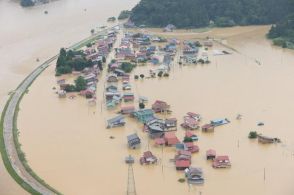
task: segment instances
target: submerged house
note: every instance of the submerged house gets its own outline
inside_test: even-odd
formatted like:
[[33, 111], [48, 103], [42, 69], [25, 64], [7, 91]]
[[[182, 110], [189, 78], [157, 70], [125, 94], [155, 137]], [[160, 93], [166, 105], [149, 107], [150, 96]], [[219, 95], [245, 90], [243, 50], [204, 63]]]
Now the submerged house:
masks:
[[128, 146], [133, 149], [137, 148], [139, 145], [140, 147], [141, 141], [137, 134], [135, 133], [127, 136]]
[[172, 130], [176, 131], [177, 129], [177, 119], [175, 118], [167, 118], [169, 119], [165, 119], [165, 126], [169, 131]]
[[154, 104], [152, 106], [152, 111], [153, 109], [155, 113], [172, 112], [168, 109], [170, 109], [170, 105], [169, 105], [165, 102], [164, 101], [156, 100]]
[[274, 138], [261, 135], [258, 135], [257, 138], [258, 138], [258, 142], [265, 144], [272, 143], [276, 143], [281, 141], [277, 138]]
[[201, 127], [203, 132], [214, 132], [214, 125], [210, 124], [206, 124]]
[[195, 120], [200, 121], [201, 119], [201, 115], [193, 112], [188, 112], [187, 115], [188, 116], [195, 119]]
[[144, 127], [147, 131], [148, 129], [149, 136], [152, 138], [156, 138], [161, 137], [163, 136], [165, 132], [174, 131], [176, 130], [176, 119], [168, 119], [162, 120], [164, 119], [153, 118], [155, 119], [150, 120], [144, 124]]
[[224, 155], [226, 156], [217, 156], [213, 161], [213, 165], [212, 163], [213, 168], [227, 168], [231, 167], [231, 164], [228, 156]]
[[134, 117], [138, 120], [143, 123], [145, 123], [155, 118], [154, 115], [154, 111], [151, 109], [143, 109], [141, 110], [135, 111], [133, 114]]
[[111, 83], [112, 82], [118, 82], [118, 79], [116, 75], [114, 74], [110, 74], [112, 75], [108, 75], [107, 80], [107, 82]]
[[178, 138], [176, 136], [174, 132], [166, 132], [164, 135], [164, 140], [165, 138], [166, 145], [171, 146], [175, 145], [180, 142]]
[[187, 142], [183, 144], [187, 145], [186, 146], [187, 150], [191, 152], [192, 153], [199, 152], [200, 148], [199, 150], [199, 146], [193, 144], [195, 143], [191, 142]]
[[124, 92], [123, 97], [124, 102], [127, 102], [134, 101], [135, 97], [134, 99], [134, 94], [132, 93], [125, 93]]
[[198, 141], [198, 136], [193, 133], [192, 131], [188, 130], [185, 132], [185, 138], [191, 138], [193, 142], [194, 141]]
[[153, 155], [151, 151], [148, 151], [144, 152], [142, 157], [140, 159], [140, 163], [141, 165], [146, 164], [152, 164], [157, 163], [157, 157]]
[[207, 160], [214, 160], [216, 156], [216, 151], [212, 149], [210, 149], [206, 151], [206, 156]]
[[186, 169], [185, 170], [185, 175], [187, 178], [189, 184], [202, 184], [204, 183], [203, 172], [201, 168], [190, 167]]
[[135, 107], [133, 106], [125, 106], [127, 107], [122, 107], [120, 113], [123, 114], [130, 114], [134, 112], [135, 111]]
[[189, 130], [195, 130], [199, 128], [198, 123], [198, 121], [191, 117], [187, 116], [185, 116], [184, 119], [184, 123], [181, 124], [182, 127]]
[[106, 91], [109, 92], [111, 92], [116, 93], [118, 90], [117, 86], [113, 85], [110, 85], [106, 87]]
[[177, 154], [174, 159], [175, 159], [176, 170], [184, 170], [190, 167], [191, 163], [191, 152], [187, 151], [186, 151], [180, 150], [182, 151], [178, 151]]
[[219, 119], [213, 120], [211, 121], [211, 125], [215, 126], [219, 126], [224, 125], [230, 123], [230, 121], [226, 118], [224, 119]]
[[107, 124], [107, 128], [110, 128], [123, 126], [125, 125], [124, 116], [120, 115], [117, 116], [111, 119], [107, 120], [108, 126]]

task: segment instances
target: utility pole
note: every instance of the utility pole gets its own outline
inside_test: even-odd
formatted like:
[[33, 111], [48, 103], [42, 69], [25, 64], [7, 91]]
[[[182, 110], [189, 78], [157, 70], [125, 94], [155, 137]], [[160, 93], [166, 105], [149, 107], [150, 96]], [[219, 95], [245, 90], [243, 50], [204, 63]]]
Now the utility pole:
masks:
[[133, 170], [132, 164], [129, 164], [128, 171], [128, 178], [127, 191], [127, 195], [137, 195], [135, 185], [135, 180]]

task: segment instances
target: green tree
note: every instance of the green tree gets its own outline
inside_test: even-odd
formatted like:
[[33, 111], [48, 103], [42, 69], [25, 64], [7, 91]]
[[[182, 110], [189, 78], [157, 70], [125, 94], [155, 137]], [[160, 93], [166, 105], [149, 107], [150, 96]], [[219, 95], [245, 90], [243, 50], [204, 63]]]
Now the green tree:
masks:
[[124, 72], [129, 73], [132, 71], [135, 66], [134, 65], [134, 64], [128, 62], [124, 62], [121, 64], [121, 68]]
[[140, 109], [144, 109], [145, 108], [145, 104], [141, 102], [140, 104], [139, 102], [139, 107]]
[[77, 92], [78, 90], [78, 92], [86, 89], [87, 83], [85, 79], [81, 76], [79, 76], [75, 81], [75, 87]]
[[258, 135], [256, 131], [251, 131], [248, 136], [249, 139], [253, 139], [257, 138]]
[[158, 75], [156, 76], [161, 77], [163, 76], [163, 71], [158, 72]]

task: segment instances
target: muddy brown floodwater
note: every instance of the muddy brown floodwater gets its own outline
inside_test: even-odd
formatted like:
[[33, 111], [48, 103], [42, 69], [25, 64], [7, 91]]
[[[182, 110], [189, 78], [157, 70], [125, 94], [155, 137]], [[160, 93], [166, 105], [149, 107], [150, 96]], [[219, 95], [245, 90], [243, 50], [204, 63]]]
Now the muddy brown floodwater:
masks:
[[[178, 183], [178, 179], [183, 177], [183, 173], [175, 170], [174, 164], [169, 161], [175, 155], [175, 149], [171, 147], [155, 148], [153, 140], [148, 140], [148, 136], [142, 132], [142, 124], [137, 123], [134, 119], [127, 119], [126, 127], [113, 129], [106, 129], [106, 120], [114, 115], [116, 111], [107, 111], [104, 106], [103, 97], [105, 74], [101, 77], [97, 89], [97, 107], [89, 107], [86, 100], [79, 97], [73, 100], [67, 99], [58, 99], [52, 88], [56, 83], [53, 66], [48, 69], [38, 78], [22, 101], [18, 125], [21, 133], [20, 140], [30, 165], [40, 177], [57, 189], [65, 194], [99, 194], [112, 195], [125, 194], [127, 187], [127, 165], [123, 162], [126, 155], [131, 154], [135, 156], [134, 171], [137, 193], [141, 195], [160, 194], [176, 195], [181, 194], [193, 194], [212, 195], [216, 194], [261, 195], [292, 195], [294, 191], [293, 181], [294, 177], [294, 152], [293, 120], [294, 106], [293, 102], [294, 96], [294, 52], [289, 50], [273, 47], [270, 41], [264, 38], [269, 26], [253, 26], [215, 29], [205, 33], [183, 34], [172, 34], [184, 39], [210, 36], [224, 39], [227, 44], [237, 50], [232, 55], [218, 56], [212, 56], [212, 49], [227, 49], [217, 43], [209, 52], [211, 63], [207, 65], [173, 66], [169, 78], [149, 79], [134, 81], [132, 75], [142, 73], [147, 74], [151, 66], [137, 67], [130, 77], [135, 95], [142, 95], [149, 98], [149, 106], [157, 99], [167, 101], [171, 106], [173, 112], [171, 116], [181, 121], [186, 112], [191, 111], [199, 113], [203, 116], [203, 124], [215, 118], [226, 117], [231, 120], [231, 124], [216, 128], [215, 132], [211, 134], [206, 134], [199, 131], [195, 132], [199, 137], [200, 152], [193, 155], [192, 165], [202, 167], [204, 171], [205, 182], [203, 186], [189, 186], [184, 183]], [[205, 151], [210, 148], [214, 148], [218, 154], [226, 154], [230, 156], [232, 164], [230, 169], [217, 170], [212, 168], [210, 163], [205, 160]], [[282, 140], [282, 144], [262, 145], [248, 139], [248, 132], [254, 130], [269, 136], [278, 137]], [[142, 153], [149, 149], [160, 159], [160, 164], [152, 166], [142, 166], [137, 162]], [[126, 137], [131, 132], [137, 132], [142, 139], [141, 149], [136, 150], [127, 150]], [[185, 131], [178, 127], [177, 135], [182, 139]], [[243, 115], [243, 120], [234, 120], [239, 113]], [[256, 126], [259, 121], [265, 122], [265, 126], [261, 127]], [[112, 135], [116, 139], [108, 139]]]
[[[2, 111], [4, 104], [7, 99], [7, 95], [11, 90], [15, 89], [20, 82], [36, 67], [42, 62], [53, 56], [59, 51], [60, 47], [67, 47], [76, 42], [90, 35], [90, 30], [99, 26], [106, 25], [107, 18], [111, 16], [117, 16], [122, 9], [130, 9], [139, 1], [135, 0], [74, 0], [63, 0], [57, 1], [44, 5], [25, 9], [20, 7], [18, 1], [4, 0], [0, 0], [0, 94], [0, 110]], [[7, 172], [1, 160], [0, 165], [0, 195], [14, 195], [27, 194], [14, 181]], [[46, 9], [49, 14], [43, 14]], [[41, 62], [35, 62], [38, 57]]]

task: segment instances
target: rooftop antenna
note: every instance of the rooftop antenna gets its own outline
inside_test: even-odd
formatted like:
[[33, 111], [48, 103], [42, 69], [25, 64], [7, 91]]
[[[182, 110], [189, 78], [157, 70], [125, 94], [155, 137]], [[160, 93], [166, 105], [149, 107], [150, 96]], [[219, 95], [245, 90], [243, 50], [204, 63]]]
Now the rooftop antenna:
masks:
[[132, 164], [129, 164], [128, 169], [128, 178], [127, 191], [127, 195], [137, 195], [135, 185], [135, 180], [133, 170]]

